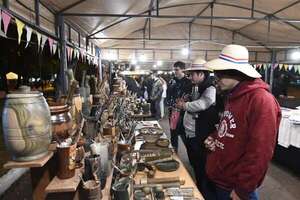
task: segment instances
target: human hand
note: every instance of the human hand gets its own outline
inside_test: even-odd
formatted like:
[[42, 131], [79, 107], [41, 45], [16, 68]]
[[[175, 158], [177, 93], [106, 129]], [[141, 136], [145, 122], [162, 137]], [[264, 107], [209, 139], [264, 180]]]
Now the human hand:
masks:
[[179, 99], [177, 99], [176, 102], [175, 107], [181, 109], [183, 109], [185, 104], [184, 100], [181, 98]]
[[205, 139], [204, 143], [206, 148], [210, 150], [211, 151], [215, 151], [215, 147], [216, 149], [214, 138], [213, 138], [210, 136], [209, 136]]
[[231, 199], [234, 200], [241, 200], [234, 190], [233, 190], [230, 195]]

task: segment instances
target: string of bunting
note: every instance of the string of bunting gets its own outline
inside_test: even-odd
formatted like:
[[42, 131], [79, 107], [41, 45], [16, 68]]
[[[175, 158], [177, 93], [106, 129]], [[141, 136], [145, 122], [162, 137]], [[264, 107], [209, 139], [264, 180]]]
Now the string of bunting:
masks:
[[[279, 70], [289, 71], [293, 71], [294, 69], [294, 72], [300, 74], [300, 65], [284, 64], [279, 64], [277, 63], [273, 65], [273, 70], [274, 69], [279, 68]], [[254, 64], [253, 67], [258, 70], [263, 69], [265, 70], [270, 68], [272, 65], [273, 64]]]
[[[51, 38], [44, 35], [24, 24], [22, 21], [14, 17], [9, 13], [1, 9], [0, 10], [0, 37], [4, 37], [7, 38], [7, 34], [8, 28], [12, 19], [14, 18], [17, 27], [18, 39], [18, 44], [22, 43], [21, 42], [21, 39], [24, 29], [26, 30], [26, 43], [25, 48], [27, 48], [30, 42], [33, 31], [37, 36], [38, 44], [38, 51], [42, 52], [47, 41], [48, 41], [49, 46], [50, 48], [50, 52], [53, 56], [58, 50], [58, 55], [60, 59], [60, 50], [58, 47], [58, 43]], [[68, 61], [72, 60], [73, 57], [77, 59], [82, 59], [83, 61], [86, 57], [88, 63], [92, 63], [96, 64], [97, 62], [97, 56], [93, 56], [89, 55], [88, 54], [84, 49], [79, 49], [67, 46], [66, 50], [67, 56]], [[3, 29], [5, 31], [2, 31], [2, 25], [2, 21], [4, 26]]]

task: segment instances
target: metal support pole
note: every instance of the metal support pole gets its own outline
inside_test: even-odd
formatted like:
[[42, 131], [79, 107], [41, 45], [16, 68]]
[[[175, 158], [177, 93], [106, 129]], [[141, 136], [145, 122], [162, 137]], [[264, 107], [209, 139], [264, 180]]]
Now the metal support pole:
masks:
[[235, 41], [235, 32], [233, 30], [232, 35], [232, 42], [234, 45]]
[[72, 39], [71, 36], [71, 27], [72, 26], [68, 25], [68, 41], [71, 42], [72, 42], [71, 39]]
[[159, 0], [156, 0], [156, 15], [159, 16]]
[[80, 32], [78, 32], [78, 43], [79, 49], [81, 46], [81, 39]]
[[270, 17], [268, 17], [268, 24], [267, 29], [268, 27], [267, 38], [267, 44], [269, 41], [270, 34], [271, 28], [271, 24]]
[[272, 53], [272, 58], [271, 62], [272, 62], [271, 66], [270, 75], [270, 91], [272, 92], [273, 87], [274, 75], [274, 68], [276, 61], [277, 53], [273, 48]]
[[60, 39], [59, 41], [60, 45], [59, 45], [61, 50], [60, 53], [60, 78], [59, 76], [60, 82], [60, 88], [63, 94], [66, 94], [68, 86], [66, 74], [67, 68], [67, 62], [66, 47], [65, 28], [64, 17], [61, 15], [58, 16], [59, 20], [59, 29]]
[[[151, 18], [148, 19], [148, 38], [151, 39]], [[151, 10], [149, 11], [148, 15], [151, 16], [152, 14], [151, 14]], [[152, 9], [152, 8], [151, 8]]]
[[89, 42], [89, 38], [87, 36], [86, 38], [86, 53], [88, 50]]
[[206, 62], [208, 59], [208, 53], [209, 52], [205, 51], [205, 58]]
[[[265, 82], [268, 83], [268, 66], [266, 66], [265, 73]], [[267, 63], [266, 65], [268, 65]]]
[[255, 0], [252, 0], [251, 14], [252, 19], [254, 16], [254, 12]]
[[3, 0], [3, 4], [5, 8], [9, 9], [9, 0]]
[[188, 34], [188, 51], [189, 51], [188, 55], [188, 59], [190, 60], [190, 56], [191, 52], [190, 53], [191, 47], [191, 31], [192, 23], [189, 23], [189, 27], [188, 32], [189, 36]]
[[59, 39], [59, 31], [60, 33], [59, 28], [59, 16], [57, 15], [55, 15], [55, 34]]
[[103, 75], [102, 60], [101, 49], [99, 49], [98, 52], [99, 52], [98, 56], [98, 60], [99, 72], [99, 76], [100, 80], [103, 80]]
[[39, 0], [36, 0], [34, 1], [35, 5], [35, 21], [37, 26], [41, 25], [40, 24], [40, 11]]
[[213, 12], [214, 14], [213, 9], [214, 5], [212, 2], [211, 7], [211, 13], [210, 26], [210, 41], [212, 38], [213, 24], [213, 14], [214, 16]]

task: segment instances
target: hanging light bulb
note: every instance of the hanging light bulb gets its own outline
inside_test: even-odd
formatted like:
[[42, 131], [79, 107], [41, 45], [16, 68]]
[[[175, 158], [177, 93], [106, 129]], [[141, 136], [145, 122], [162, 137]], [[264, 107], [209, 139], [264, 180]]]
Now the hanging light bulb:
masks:
[[186, 56], [187, 55], [189, 54], [189, 49], [187, 48], [183, 48], [181, 51], [182, 54]]

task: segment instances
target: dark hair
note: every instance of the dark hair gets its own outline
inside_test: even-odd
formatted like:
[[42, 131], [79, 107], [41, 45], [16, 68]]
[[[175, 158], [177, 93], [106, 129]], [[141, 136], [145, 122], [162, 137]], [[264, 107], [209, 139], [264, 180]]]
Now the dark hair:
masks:
[[214, 72], [217, 74], [219, 73], [220, 74], [226, 75], [232, 77], [232, 78], [240, 81], [244, 81], [248, 80], [248, 81], [256, 79], [251, 77], [250, 77], [243, 73], [237, 70], [219, 70]]
[[176, 61], [178, 62], [175, 62], [173, 66], [176, 67], [180, 68], [181, 69], [185, 69], [185, 63], [180, 61]]
[[208, 77], [210, 74], [210, 72], [206, 70], [197, 70], [193, 71], [190, 71], [190, 73], [195, 72], [199, 75], [201, 73], [203, 73], [205, 77]]

